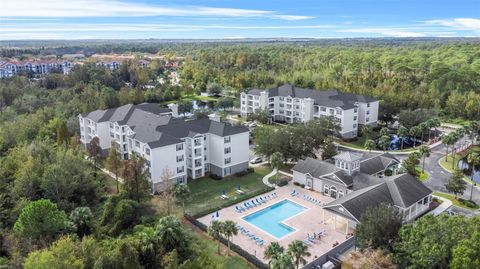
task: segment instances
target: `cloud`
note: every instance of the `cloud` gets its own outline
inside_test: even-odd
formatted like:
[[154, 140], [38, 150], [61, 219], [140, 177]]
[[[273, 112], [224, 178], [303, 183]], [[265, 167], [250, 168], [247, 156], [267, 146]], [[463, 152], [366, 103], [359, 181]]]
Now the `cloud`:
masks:
[[456, 18], [452, 19], [430, 20], [425, 21], [426, 24], [431, 25], [450, 27], [451, 27], [458, 30], [469, 30], [480, 31], [480, 19], [472, 18]]
[[7, 18], [71, 18], [94, 17], [135, 17], [158, 16], [202, 16], [233, 17], [268, 17], [283, 20], [300, 20], [312, 18], [308, 16], [291, 15], [279, 14], [273, 11], [249, 9], [227, 8], [210, 7], [202, 6], [165, 6], [122, 1], [121, 0], [24, 0], [20, 3], [13, 1], [4, 1], [0, 10], [0, 17]]
[[288, 21], [303, 20], [315, 18], [315, 17], [310, 16], [306, 16], [290, 15], [273, 15], [272, 18], [277, 19], [286, 20]]
[[355, 28], [351, 29], [345, 29], [339, 30], [336, 32], [351, 33], [355, 33], [376, 34], [380, 34], [385, 36], [398, 37], [422, 37], [426, 36], [424, 33], [412, 31], [407, 29], [397, 28]]

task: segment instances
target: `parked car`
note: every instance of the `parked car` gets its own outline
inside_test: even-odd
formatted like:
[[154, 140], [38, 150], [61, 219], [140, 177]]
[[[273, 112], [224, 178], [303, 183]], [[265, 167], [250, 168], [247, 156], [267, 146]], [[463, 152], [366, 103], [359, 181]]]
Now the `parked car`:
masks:
[[250, 162], [250, 164], [255, 164], [260, 163], [264, 160], [263, 159], [262, 157], [257, 157], [253, 158]]

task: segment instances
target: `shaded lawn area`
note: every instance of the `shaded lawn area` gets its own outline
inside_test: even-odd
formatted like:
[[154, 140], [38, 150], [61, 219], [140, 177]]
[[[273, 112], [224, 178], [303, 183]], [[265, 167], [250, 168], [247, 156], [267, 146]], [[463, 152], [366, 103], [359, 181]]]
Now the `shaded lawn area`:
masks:
[[[191, 234], [198, 247], [202, 249], [214, 260], [216, 264], [220, 265], [220, 268], [227, 269], [251, 269], [255, 268], [254, 266], [234, 252], [230, 250], [230, 256], [226, 255], [228, 248], [224, 245], [220, 243], [221, 249], [221, 255], [217, 255], [217, 242], [197, 228], [187, 221], [184, 221], [184, 226]], [[235, 241], [232, 242], [235, 243]]]
[[454, 195], [449, 194], [441, 192], [433, 192], [433, 195], [439, 196], [449, 200], [453, 203], [454, 206], [456, 206], [467, 209], [478, 209], [479, 207], [480, 206], [476, 205], [473, 207], [467, 206], [469, 205], [465, 203], [465, 200], [461, 199], [457, 200]]
[[429, 175], [426, 171], [422, 173], [422, 169], [419, 167], [417, 167], [416, 170], [418, 175], [417, 178], [421, 181], [423, 182], [428, 179]]
[[[252, 192], [268, 188], [262, 183], [262, 178], [272, 170], [268, 167], [262, 167], [256, 167], [254, 172], [242, 177], [232, 177], [220, 180], [214, 180], [208, 177], [205, 177], [189, 181], [188, 184], [191, 192], [189, 201], [186, 204], [186, 212], [193, 215], [206, 209], [220, 206], [224, 203], [234, 199], [238, 199]], [[241, 188], [245, 193], [242, 196], [235, 193], [239, 184]], [[224, 190], [229, 199], [223, 201], [220, 197]]]

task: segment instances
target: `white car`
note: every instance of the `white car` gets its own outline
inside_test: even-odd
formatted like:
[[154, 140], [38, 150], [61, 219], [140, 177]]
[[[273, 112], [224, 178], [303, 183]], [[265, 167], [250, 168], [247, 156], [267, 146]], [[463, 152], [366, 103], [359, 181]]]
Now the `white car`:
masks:
[[253, 158], [250, 162], [250, 164], [255, 164], [260, 163], [264, 160], [263, 159], [262, 157], [257, 157]]

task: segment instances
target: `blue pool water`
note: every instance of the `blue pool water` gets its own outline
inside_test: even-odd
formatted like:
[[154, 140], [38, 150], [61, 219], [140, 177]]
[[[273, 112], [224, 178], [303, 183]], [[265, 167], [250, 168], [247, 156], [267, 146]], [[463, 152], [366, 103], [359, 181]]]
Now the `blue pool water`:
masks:
[[281, 222], [306, 210], [306, 208], [298, 204], [286, 199], [271, 206], [254, 213], [247, 216], [243, 217], [244, 220], [275, 237], [275, 238], [279, 239], [287, 235], [295, 230], [295, 229]]

